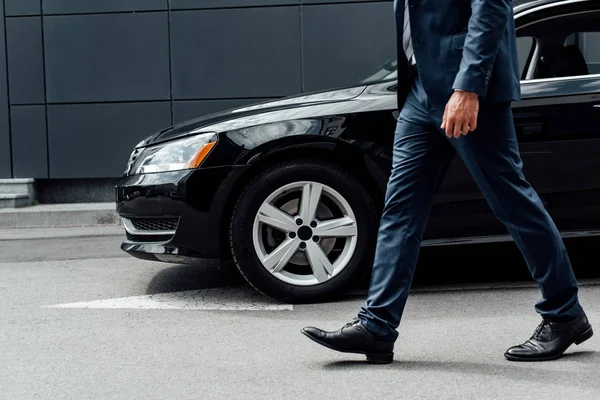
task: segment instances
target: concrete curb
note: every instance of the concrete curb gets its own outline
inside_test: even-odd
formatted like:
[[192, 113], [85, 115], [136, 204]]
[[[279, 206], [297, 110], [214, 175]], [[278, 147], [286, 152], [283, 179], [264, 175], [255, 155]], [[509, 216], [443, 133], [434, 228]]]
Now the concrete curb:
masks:
[[100, 226], [98, 227], [84, 227], [42, 228], [4, 229], [0, 229], [0, 241], [23, 240], [52, 239], [67, 238], [113, 237], [125, 237], [125, 232], [120, 226]]
[[83, 203], [79, 204], [67, 204], [43, 205], [14, 209], [0, 209], [0, 229], [31, 228], [55, 228], [78, 227], [119, 226], [120, 222], [120, 218], [116, 212], [114, 203]]

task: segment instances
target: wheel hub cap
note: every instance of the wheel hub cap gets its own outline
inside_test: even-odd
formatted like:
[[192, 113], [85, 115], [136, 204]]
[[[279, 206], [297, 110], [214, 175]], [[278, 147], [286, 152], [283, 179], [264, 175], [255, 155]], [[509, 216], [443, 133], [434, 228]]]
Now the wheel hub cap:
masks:
[[312, 237], [313, 233], [311, 228], [307, 226], [302, 226], [298, 231], [297, 233], [300, 240], [305, 241], [310, 240]]

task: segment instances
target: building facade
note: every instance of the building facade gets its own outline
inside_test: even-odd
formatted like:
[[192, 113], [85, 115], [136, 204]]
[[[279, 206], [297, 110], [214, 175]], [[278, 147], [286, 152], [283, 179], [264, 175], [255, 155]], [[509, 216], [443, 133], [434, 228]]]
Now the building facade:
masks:
[[[395, 28], [391, 0], [1, 0], [0, 37], [0, 178], [36, 178], [38, 182], [109, 179], [111, 183], [121, 175], [133, 146], [149, 134], [175, 123], [209, 113], [275, 98], [352, 84], [395, 55]], [[591, 67], [600, 74], [600, 34], [594, 33], [577, 39]], [[520, 38], [520, 58], [527, 59], [532, 38]]]
[[395, 54], [392, 1], [288, 0], [0, 0], [3, 11], [0, 47], [0, 178], [75, 179], [117, 178], [121, 175], [133, 146], [152, 132], [190, 118], [259, 101], [353, 83]]

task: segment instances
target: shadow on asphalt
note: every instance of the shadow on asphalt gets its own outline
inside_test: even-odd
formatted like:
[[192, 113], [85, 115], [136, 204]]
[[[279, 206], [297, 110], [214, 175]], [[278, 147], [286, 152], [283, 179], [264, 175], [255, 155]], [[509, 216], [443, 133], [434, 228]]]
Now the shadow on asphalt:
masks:
[[[413, 282], [413, 286], [447, 284], [461, 284], [491, 282], [498, 282], [533, 281], [522, 255], [514, 242], [502, 243], [423, 248], [421, 253]], [[600, 268], [598, 268], [596, 253], [600, 242], [600, 237], [568, 239], [565, 242], [577, 279], [600, 277]]]
[[[443, 285], [506, 282], [533, 282], [521, 253], [513, 242], [504, 243], [422, 248], [413, 282], [413, 288], [430, 285]], [[232, 262], [227, 262], [220, 265], [217, 261], [206, 260], [198, 264], [188, 265], [177, 265], [163, 269], [149, 283], [146, 293], [152, 294], [246, 285], [245, 281], [241, 276]], [[578, 279], [600, 277], [600, 269], [597, 264], [596, 250], [600, 244], [600, 238], [578, 238], [565, 241], [575, 271]], [[371, 275], [367, 274], [354, 290], [336, 301], [345, 301], [365, 298]]]
[[[596, 368], [590, 368], [587, 373], [578, 370], [571, 373], [567, 370], [553, 370], [547, 369], [539, 370], [540, 363], [533, 362], [521, 363], [507, 361], [503, 364], [482, 363], [478, 362], [444, 361], [424, 361], [396, 360], [391, 364], [380, 366], [369, 365], [366, 361], [350, 360], [326, 363], [322, 367], [327, 370], [355, 370], [360, 369], [371, 370], [379, 368], [386, 369], [393, 369], [407, 371], [417, 371], [430, 373], [434, 372], [446, 372], [470, 375], [478, 375], [498, 377], [538, 384], [546, 384], [551, 385], [557, 382], [570, 383], [594, 389], [600, 389], [600, 382], [597, 378], [598, 374]], [[597, 365], [600, 361], [600, 353], [592, 351], [578, 351], [564, 354], [562, 358], [553, 362], [573, 362]]]
[[580, 351], [578, 352], [565, 353], [562, 358], [563, 359], [581, 362], [592, 363], [590, 364], [598, 365], [600, 362], [600, 352], [592, 351]]
[[153, 294], [205, 289], [238, 286], [243, 285], [245, 282], [234, 265], [230, 263], [219, 264], [208, 261], [195, 265], [178, 265], [164, 269], [154, 276], [148, 285], [146, 294]]

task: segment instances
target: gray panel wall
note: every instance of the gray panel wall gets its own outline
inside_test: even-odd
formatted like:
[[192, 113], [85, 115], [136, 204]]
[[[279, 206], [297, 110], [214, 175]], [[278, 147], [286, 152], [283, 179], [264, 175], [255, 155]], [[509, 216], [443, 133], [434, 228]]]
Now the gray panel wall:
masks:
[[33, 105], [29, 106], [11, 106], [11, 122], [13, 162], [13, 176], [16, 178], [48, 178], [47, 128], [46, 127], [46, 107], [43, 105]]
[[170, 100], [169, 53], [169, 43], [168, 16], [167, 12], [149, 13], [98, 14], [90, 15], [50, 16], [44, 18], [45, 63], [48, 103], [77, 103], [156, 100]]
[[173, 11], [171, 19], [172, 70], [173, 74], [173, 99], [204, 99], [275, 97], [301, 92], [301, 42], [299, 6], [283, 7], [224, 9]]
[[7, 80], [7, 71], [5, 39], [5, 33], [4, 0], [0, 0], [0, 88], [0, 178], [8, 178], [12, 177], [12, 166], [11, 143], [9, 117], [9, 106]]
[[306, 5], [303, 9], [303, 55], [304, 89], [310, 91], [331, 87], [339, 87], [358, 80], [395, 54], [395, 21], [390, 2], [359, 2], [351, 4]]
[[109, 178], [121, 176], [132, 146], [148, 135], [171, 124], [211, 113], [294, 94], [352, 84], [394, 55], [394, 31], [391, 0], [178, 0], [0, 0], [6, 13], [0, 20], [6, 27], [6, 40], [0, 36], [0, 113], [0, 177], [69, 178]]

